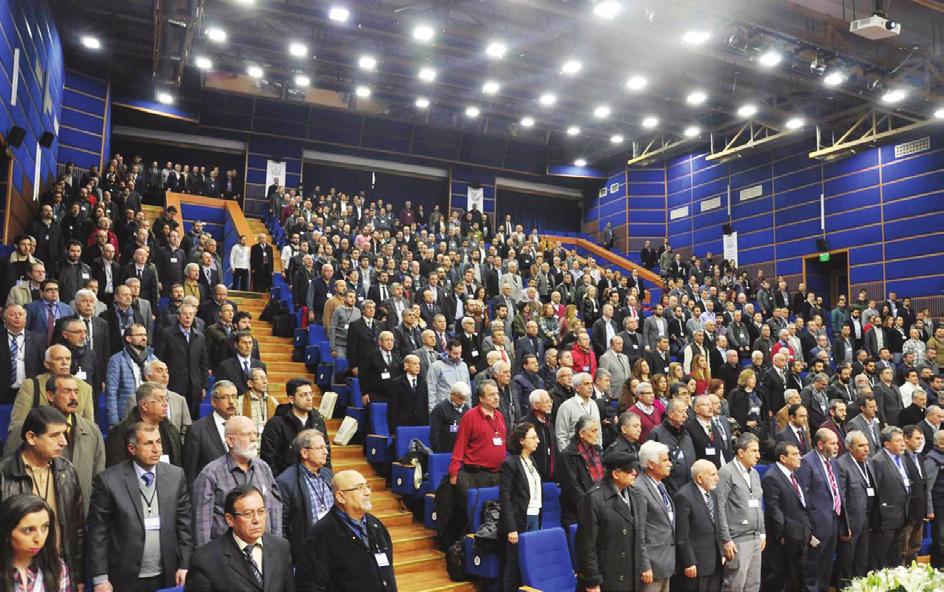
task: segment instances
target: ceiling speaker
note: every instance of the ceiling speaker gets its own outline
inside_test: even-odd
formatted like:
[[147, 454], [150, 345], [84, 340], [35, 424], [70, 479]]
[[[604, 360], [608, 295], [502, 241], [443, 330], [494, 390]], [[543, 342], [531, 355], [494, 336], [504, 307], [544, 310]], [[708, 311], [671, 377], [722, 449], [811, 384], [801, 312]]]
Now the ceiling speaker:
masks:
[[816, 239], [816, 246], [818, 251], [822, 253], [828, 252], [827, 242], [825, 238], [821, 237]]
[[726, 236], [727, 235], [731, 234], [734, 230], [733, 224], [729, 223], [727, 223], [723, 225], [723, 232]]

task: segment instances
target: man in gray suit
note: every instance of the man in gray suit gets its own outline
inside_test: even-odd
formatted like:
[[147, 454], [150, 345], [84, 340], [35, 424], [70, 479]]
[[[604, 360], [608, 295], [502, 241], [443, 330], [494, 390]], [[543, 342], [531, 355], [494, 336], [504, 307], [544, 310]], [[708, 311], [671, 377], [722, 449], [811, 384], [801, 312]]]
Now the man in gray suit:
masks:
[[856, 402], [856, 404], [859, 409], [859, 414], [847, 422], [847, 434], [853, 431], [860, 431], [866, 438], [869, 445], [869, 457], [873, 456], [881, 447], [880, 440], [880, 435], [879, 422], [877, 418], [877, 402], [871, 394], [860, 395]]
[[726, 561], [723, 572], [723, 591], [728, 592], [756, 592], [760, 589], [762, 553], [766, 545], [766, 535], [764, 517], [761, 505], [763, 493], [759, 475], [754, 468], [760, 457], [758, 437], [750, 433], [744, 433], [735, 443], [735, 460], [719, 469], [719, 484], [715, 491], [717, 506], [719, 529], [723, 551]]
[[610, 339], [610, 348], [599, 359], [599, 367], [609, 371], [611, 376], [609, 394], [610, 399], [617, 400], [621, 393], [624, 382], [630, 377], [631, 371], [631, 365], [627, 356], [622, 353], [624, 344], [622, 339], [618, 334]]
[[835, 573], [839, 589], [844, 588], [852, 578], [864, 576], [868, 570], [871, 533], [876, 509], [875, 484], [869, 460], [869, 440], [860, 430], [848, 431], [845, 440], [847, 453], [839, 457], [838, 462], [839, 469], [838, 480], [851, 535], [846, 541], [840, 537], [836, 552]]
[[642, 592], [668, 592], [670, 580], [675, 571], [676, 550], [675, 537], [675, 507], [670, 495], [662, 482], [670, 475], [672, 468], [668, 447], [660, 442], [650, 441], [643, 444], [639, 451], [640, 464], [644, 472], [637, 482], [635, 488], [639, 498], [646, 505], [645, 510], [646, 522], [643, 534], [650, 564], [647, 568], [644, 564], [642, 578]]
[[664, 310], [662, 304], [656, 304], [653, 315], [645, 319], [643, 326], [643, 340], [647, 351], [654, 349], [657, 341], [659, 337], [668, 337], [668, 323], [663, 314]]

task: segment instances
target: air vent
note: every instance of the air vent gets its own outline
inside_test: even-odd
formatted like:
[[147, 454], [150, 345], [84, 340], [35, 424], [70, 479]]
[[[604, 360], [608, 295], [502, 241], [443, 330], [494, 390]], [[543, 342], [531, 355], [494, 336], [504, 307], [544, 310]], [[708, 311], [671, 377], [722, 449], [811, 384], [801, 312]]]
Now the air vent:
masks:
[[700, 208], [701, 212], [704, 212], [716, 209], [721, 207], [721, 196], [716, 197], [704, 200], [700, 204]]
[[896, 145], [894, 150], [895, 158], [899, 158], [910, 155], [922, 152], [930, 149], [930, 136], [925, 137], [908, 142]]
[[670, 220], [674, 220], [684, 218], [689, 215], [689, 206], [683, 206], [670, 211]]
[[758, 185], [739, 191], [739, 201], [743, 202], [760, 196], [763, 194], [763, 185]]

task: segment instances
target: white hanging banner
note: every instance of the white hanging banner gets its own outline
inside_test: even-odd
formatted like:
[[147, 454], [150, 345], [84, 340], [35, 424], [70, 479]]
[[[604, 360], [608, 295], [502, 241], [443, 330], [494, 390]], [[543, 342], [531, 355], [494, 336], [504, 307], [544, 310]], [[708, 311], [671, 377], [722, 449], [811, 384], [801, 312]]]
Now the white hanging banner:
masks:
[[484, 212], [484, 190], [482, 187], [476, 188], [472, 187], [468, 187], [467, 192], [467, 211], [476, 210], [480, 212]]
[[736, 267], [738, 263], [738, 245], [737, 230], [729, 234], [724, 234], [723, 239], [723, 255], [725, 260], [734, 260]]
[[278, 179], [278, 184], [284, 186], [286, 182], [286, 163], [282, 161], [267, 160], [266, 175], [265, 185], [267, 189], [276, 182], [275, 179]]

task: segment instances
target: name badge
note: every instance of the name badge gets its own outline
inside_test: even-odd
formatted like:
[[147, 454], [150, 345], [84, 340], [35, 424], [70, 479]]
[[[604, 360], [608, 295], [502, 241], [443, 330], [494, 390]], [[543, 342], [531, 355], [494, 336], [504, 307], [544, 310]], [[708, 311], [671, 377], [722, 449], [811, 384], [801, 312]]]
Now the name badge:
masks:
[[874, 497], [875, 495], [875, 493], [874, 488], [870, 487], [867, 487], [866, 490], [867, 496], [870, 497]]
[[751, 497], [748, 501], [748, 507], [751, 508], [759, 508], [760, 504], [758, 499], [752, 498]]
[[503, 443], [501, 438], [496, 436], [497, 437], [493, 437], [492, 442], [493, 440], [493, 445], [497, 446], [501, 446]]
[[584, 372], [589, 372], [590, 368], [589, 366], [584, 366], [583, 369]]
[[457, 433], [458, 431], [458, 425], [454, 423], [449, 426], [449, 431], [452, 433]]
[[760, 407], [754, 406], [753, 405], [750, 409], [750, 413], [753, 414], [760, 414]]
[[390, 564], [387, 555], [384, 553], [374, 553], [375, 561], [379, 567], [388, 567]]
[[176, 257], [172, 257], [168, 260], [172, 263], [176, 263], [175, 264], [179, 261], [178, 260]]
[[640, 349], [639, 348], [639, 345], [634, 343], [633, 345], [633, 349], [636, 350]]
[[82, 380], [86, 380], [87, 374], [84, 370], [80, 370], [76, 372], [74, 376], [79, 379]]
[[716, 454], [716, 449], [713, 447], [707, 447], [705, 450], [705, 454], [708, 456], [712, 456]]
[[327, 509], [318, 509], [316, 513], [316, 520], [319, 520], [323, 518], [327, 514], [329, 510]]
[[160, 516], [153, 516], [144, 518], [144, 527], [146, 531], [151, 531], [160, 530]]
[[169, 455], [165, 454], [164, 454], [159, 457], [159, 462], [163, 463], [170, 464], [170, 462]]
[[903, 481], [905, 486], [908, 487], [912, 486], [911, 485], [911, 481], [909, 478], [905, 478]]
[[349, 326], [349, 324], [347, 323], [345, 323], [342, 328], [345, 331], [347, 331]]
[[390, 373], [387, 371], [385, 371], [381, 373], [381, 378], [385, 380], [389, 379], [390, 377]]
[[90, 275], [87, 273], [82, 273], [81, 275], [82, 279], [89, 279]]
[[471, 356], [473, 357], [477, 357], [479, 354], [480, 353], [476, 350], [472, 350], [471, 352]]

